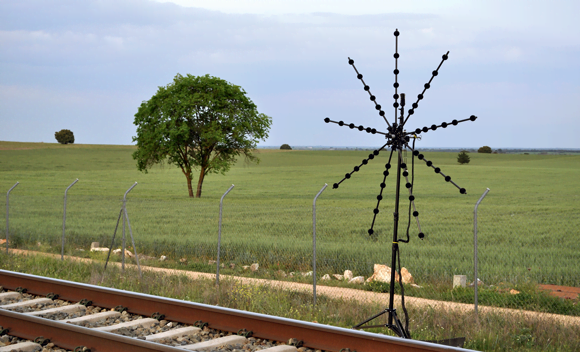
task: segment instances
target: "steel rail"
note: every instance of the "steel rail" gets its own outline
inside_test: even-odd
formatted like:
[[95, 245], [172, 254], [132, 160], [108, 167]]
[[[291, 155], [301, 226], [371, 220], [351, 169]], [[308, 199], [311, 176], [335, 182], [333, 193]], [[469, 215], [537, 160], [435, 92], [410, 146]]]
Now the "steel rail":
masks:
[[182, 349], [155, 343], [111, 333], [97, 331], [92, 329], [64, 323], [0, 309], [0, 325], [4, 328], [9, 330], [7, 334], [29, 340], [33, 340], [40, 336], [49, 340], [57, 346], [71, 350], [79, 346], [86, 346], [93, 352], [105, 351], [110, 352], [143, 352], [160, 351], [171, 352], [184, 351]]
[[[13, 290], [19, 287], [25, 287], [30, 294], [45, 295], [50, 292], [59, 294], [59, 299], [77, 302], [88, 298], [95, 306], [111, 308], [121, 305], [128, 308], [129, 313], [150, 316], [156, 312], [166, 315], [165, 319], [188, 324], [193, 324], [200, 320], [208, 323], [210, 328], [231, 332], [236, 332], [242, 329], [251, 330], [256, 338], [284, 341], [293, 338], [303, 341], [304, 347], [337, 352], [344, 348], [365, 352], [384, 352], [388, 351], [405, 352], [434, 351], [471, 351], [466, 349], [383, 335], [278, 317], [168, 298], [73, 282], [8, 271], [0, 269], [0, 283], [4, 288]], [[0, 325], [6, 326], [0, 321]]]

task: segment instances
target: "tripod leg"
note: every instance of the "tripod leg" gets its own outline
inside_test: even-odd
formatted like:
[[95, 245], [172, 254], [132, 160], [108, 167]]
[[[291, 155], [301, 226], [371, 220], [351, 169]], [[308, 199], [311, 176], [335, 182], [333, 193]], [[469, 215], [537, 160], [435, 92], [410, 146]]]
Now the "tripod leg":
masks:
[[353, 329], [359, 329], [363, 327], [361, 326], [376, 318], [388, 312], [390, 310], [386, 309], [381, 312], [371, 317], [360, 323], [355, 326], [353, 326]]
[[394, 309], [392, 313], [393, 315], [394, 321], [396, 325], [394, 326], [390, 326], [391, 329], [401, 337], [406, 339], [410, 338], [403, 327], [401, 322], [398, 317], [395, 310]]

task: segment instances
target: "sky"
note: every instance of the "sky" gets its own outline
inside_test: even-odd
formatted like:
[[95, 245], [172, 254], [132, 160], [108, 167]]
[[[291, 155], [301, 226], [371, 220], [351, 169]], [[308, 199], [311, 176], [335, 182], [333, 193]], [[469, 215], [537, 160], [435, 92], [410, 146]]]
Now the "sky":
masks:
[[242, 87], [260, 110], [274, 120], [268, 137], [260, 146], [382, 146], [384, 138], [323, 122], [324, 118], [386, 130], [386, 123], [378, 114], [348, 60], [350, 56], [392, 122], [393, 118], [395, 28], [399, 30], [399, 91], [407, 94], [407, 104], [415, 100], [448, 50], [449, 55], [405, 128], [411, 130], [476, 115], [479, 119], [424, 134], [419, 145], [430, 148], [475, 148], [485, 145], [495, 148], [580, 148], [580, 34], [578, 1], [496, 0], [469, 1], [309, 0], [161, 0], [4, 0], [0, 2], [0, 141], [55, 142], [54, 133], [62, 129], [73, 130], [76, 144], [131, 144], [136, 132], [133, 117], [141, 103], [151, 98], [160, 86], [167, 86], [176, 74], [212, 75]]

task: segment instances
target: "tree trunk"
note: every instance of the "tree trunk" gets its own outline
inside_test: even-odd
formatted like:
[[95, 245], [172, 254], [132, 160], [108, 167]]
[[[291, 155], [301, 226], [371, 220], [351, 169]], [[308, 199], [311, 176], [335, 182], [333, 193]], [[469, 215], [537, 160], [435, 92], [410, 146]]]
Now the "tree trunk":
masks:
[[184, 172], [184, 173], [186, 177], [187, 182], [188, 190], [189, 197], [194, 197], [193, 193], [192, 184], [191, 171], [187, 172], [189, 173]]
[[202, 186], [204, 180], [206, 167], [202, 167], [200, 173], [197, 186], [196, 198], [201, 198]]

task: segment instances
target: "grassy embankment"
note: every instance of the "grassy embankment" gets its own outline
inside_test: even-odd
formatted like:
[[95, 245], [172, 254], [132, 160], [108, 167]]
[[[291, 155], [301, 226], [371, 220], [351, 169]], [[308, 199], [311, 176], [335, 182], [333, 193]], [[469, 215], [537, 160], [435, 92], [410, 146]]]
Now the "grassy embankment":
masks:
[[[171, 261], [160, 265], [179, 265], [179, 258], [188, 258], [188, 264], [180, 267], [213, 272], [206, 260], [215, 259], [220, 196], [233, 182], [236, 186], [224, 201], [222, 237], [222, 261], [237, 264], [237, 269], [222, 272], [240, 274], [240, 265], [257, 262], [275, 278], [275, 270], [310, 271], [312, 261], [312, 199], [325, 182], [330, 186], [367, 155], [369, 151], [258, 151], [262, 162], [258, 165], [248, 165], [241, 161], [224, 176], [211, 174], [205, 181], [202, 199], [188, 199], [184, 175], [174, 166], [156, 167], [146, 175], [137, 171], [131, 156], [134, 146], [67, 145], [0, 142], [0, 186], [6, 190], [17, 181], [21, 183], [10, 195], [10, 225], [14, 245], [26, 249], [40, 242], [45, 251], [59, 252], [62, 232], [62, 206], [64, 189], [77, 177], [80, 181], [68, 191], [66, 253], [79, 255], [94, 240], [109, 245], [125, 191], [137, 180], [140, 184], [129, 194], [127, 207], [139, 251], [152, 256], [168, 255]], [[418, 241], [416, 225], [411, 223], [411, 243], [401, 245], [402, 265], [409, 269], [418, 283], [432, 288], [406, 292], [425, 297], [469, 301], [469, 295], [451, 295], [448, 290], [453, 274], [467, 274], [472, 280], [473, 250], [473, 206], [487, 186], [491, 190], [479, 209], [479, 277], [489, 285], [515, 287], [535, 295], [533, 282], [580, 286], [580, 268], [577, 264], [580, 245], [576, 235], [580, 222], [580, 191], [576, 180], [580, 178], [580, 156], [550, 155], [471, 154], [471, 164], [457, 165], [455, 153], [425, 153], [426, 157], [468, 191], [468, 195], [460, 195], [458, 190], [417, 160], [414, 191], [422, 229], [428, 235], [424, 241]], [[386, 158], [383, 153], [335, 190], [327, 189], [317, 202], [317, 276], [351, 269], [357, 275], [370, 276], [374, 263], [390, 263], [394, 177], [388, 177], [375, 237], [370, 238], [366, 233], [371, 220]], [[491, 304], [530, 308], [525, 299], [491, 297]], [[563, 313], [578, 315], [577, 308], [570, 303]], [[404, 234], [407, 225], [404, 220], [399, 232]], [[543, 310], [540, 298], [534, 309]], [[559, 306], [546, 311], [563, 312]]]
[[[324, 296], [319, 297], [316, 306], [311, 305], [311, 295], [298, 292], [276, 290], [268, 287], [243, 285], [236, 281], [225, 279], [221, 280], [217, 289], [214, 280], [193, 280], [185, 276], [168, 276], [150, 272], [144, 272], [142, 280], [132, 267], [123, 274], [118, 267], [110, 266], [105, 274], [100, 263], [88, 264], [66, 260], [62, 262], [58, 259], [36, 256], [7, 256], [4, 252], [0, 252], [0, 267], [9, 270], [122, 289], [209, 304], [218, 304], [222, 306], [290, 318], [344, 327], [350, 327], [383, 309], [383, 307], [352, 301], [334, 299]], [[507, 315], [491, 313], [481, 313], [477, 324], [472, 313], [458, 310], [442, 310], [441, 308], [408, 306], [410, 317], [410, 330], [413, 338], [421, 340], [437, 340], [463, 336], [467, 338], [465, 348], [488, 351], [576, 351], [580, 349], [580, 326], [556, 323], [550, 319], [537, 318], [521, 315]], [[391, 334], [389, 330], [375, 328], [374, 332]], [[381, 323], [381, 318], [375, 323]]]

